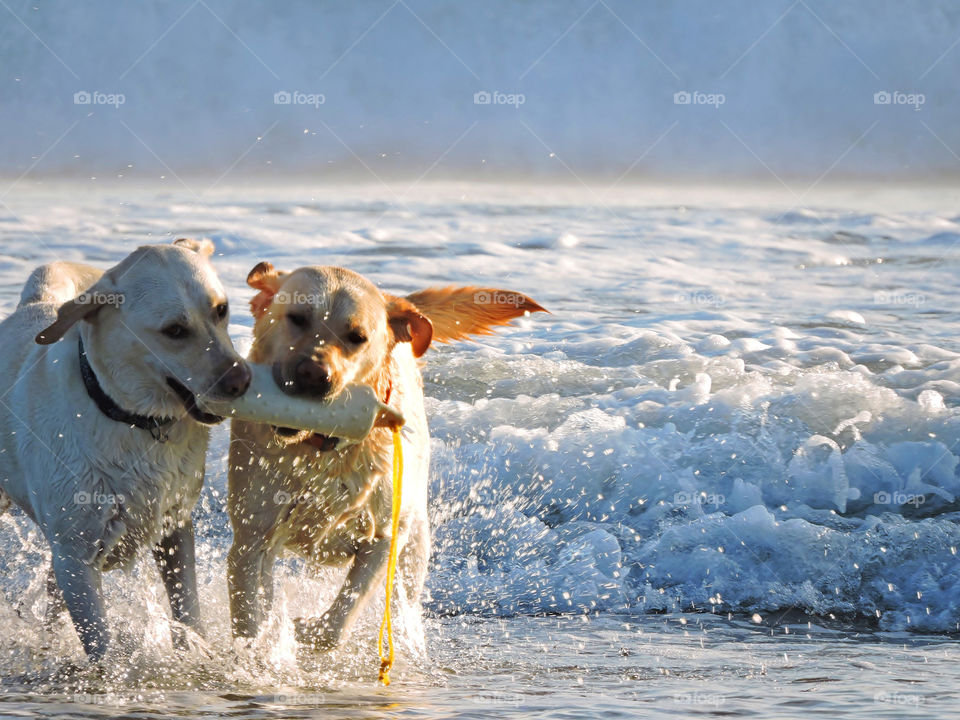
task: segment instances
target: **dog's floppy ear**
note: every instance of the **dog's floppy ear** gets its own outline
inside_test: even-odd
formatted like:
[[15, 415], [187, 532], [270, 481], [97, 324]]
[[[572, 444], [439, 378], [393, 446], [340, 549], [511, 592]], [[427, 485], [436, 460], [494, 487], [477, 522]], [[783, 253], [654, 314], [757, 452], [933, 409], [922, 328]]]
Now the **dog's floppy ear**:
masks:
[[404, 298], [388, 296], [387, 312], [388, 324], [396, 342], [411, 342], [414, 356], [421, 357], [429, 348], [433, 335], [433, 327], [431, 321], [412, 303]]
[[193, 251], [205, 258], [209, 258], [215, 250], [214, 242], [206, 238], [198, 240], [190, 238], [180, 238], [175, 240], [173, 244]]
[[113, 305], [118, 306], [123, 303], [123, 296], [117, 292], [112, 279], [105, 275], [98, 282], [75, 298], [68, 301], [59, 307], [56, 320], [49, 326], [40, 332], [35, 338], [36, 343], [42, 345], [48, 345], [56, 342], [63, 337], [70, 328], [82, 319], [90, 320], [104, 305]]
[[250, 301], [251, 312], [257, 320], [265, 313], [283, 282], [283, 278], [289, 273], [282, 271], [277, 271], [272, 264], [266, 261], [262, 261], [251, 270], [247, 277], [247, 284], [251, 287], [260, 291]]
[[549, 312], [527, 295], [513, 291], [470, 286], [462, 287], [429, 288], [406, 296], [434, 325], [434, 342], [445, 342], [467, 339], [472, 335], [490, 335], [495, 327], [509, 323], [513, 319], [533, 312]]

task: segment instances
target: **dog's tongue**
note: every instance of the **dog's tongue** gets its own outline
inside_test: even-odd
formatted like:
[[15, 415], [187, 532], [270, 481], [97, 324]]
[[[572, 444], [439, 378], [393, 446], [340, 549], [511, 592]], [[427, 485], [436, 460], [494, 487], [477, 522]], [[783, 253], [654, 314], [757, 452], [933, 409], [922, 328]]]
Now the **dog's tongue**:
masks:
[[314, 447], [318, 450], [324, 452], [334, 450], [340, 440], [335, 437], [314, 433], [309, 436], [304, 442]]

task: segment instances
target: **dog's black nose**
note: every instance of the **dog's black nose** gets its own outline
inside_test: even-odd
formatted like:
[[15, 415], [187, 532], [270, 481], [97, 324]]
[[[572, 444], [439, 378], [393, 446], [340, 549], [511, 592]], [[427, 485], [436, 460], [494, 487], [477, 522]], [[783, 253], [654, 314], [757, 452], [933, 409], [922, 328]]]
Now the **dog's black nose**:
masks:
[[251, 372], [248, 366], [245, 362], [236, 362], [223, 375], [219, 384], [221, 392], [228, 397], [235, 398], [242, 396], [250, 386], [251, 380]]
[[308, 358], [298, 363], [295, 372], [296, 385], [301, 391], [321, 397], [325, 396], [331, 388], [331, 377], [327, 366], [315, 360]]

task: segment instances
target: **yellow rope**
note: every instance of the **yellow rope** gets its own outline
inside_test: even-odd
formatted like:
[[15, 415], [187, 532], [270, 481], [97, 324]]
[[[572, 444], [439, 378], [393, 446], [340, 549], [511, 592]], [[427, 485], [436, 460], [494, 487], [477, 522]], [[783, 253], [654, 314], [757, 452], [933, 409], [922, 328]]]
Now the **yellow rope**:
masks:
[[[397, 545], [399, 530], [403, 465], [401, 436], [398, 428], [393, 430], [393, 482], [392, 505], [392, 531], [390, 543], [386, 582], [386, 604], [384, 616], [379, 629], [378, 648], [381, 662], [379, 674], [379, 680], [385, 687], [390, 684], [389, 673], [394, 661], [394, 644], [390, 611], [391, 603], [393, 582], [397, 563]], [[388, 651], [384, 655], [384, 632], [386, 628]]]

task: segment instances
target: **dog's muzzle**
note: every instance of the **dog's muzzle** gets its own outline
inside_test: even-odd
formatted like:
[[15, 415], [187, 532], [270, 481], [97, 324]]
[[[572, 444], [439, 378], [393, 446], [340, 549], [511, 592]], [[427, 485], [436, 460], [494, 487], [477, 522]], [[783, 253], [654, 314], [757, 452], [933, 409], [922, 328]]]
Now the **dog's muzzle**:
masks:
[[291, 377], [287, 377], [289, 371], [284, 368], [282, 363], [275, 363], [272, 370], [275, 383], [286, 394], [296, 396], [303, 396], [321, 400], [329, 395], [333, 386], [333, 381], [328, 366], [321, 361], [313, 358], [301, 358], [292, 369]]

